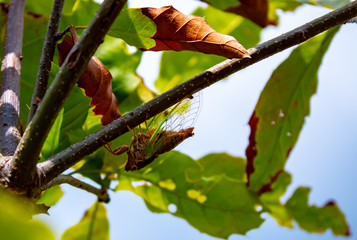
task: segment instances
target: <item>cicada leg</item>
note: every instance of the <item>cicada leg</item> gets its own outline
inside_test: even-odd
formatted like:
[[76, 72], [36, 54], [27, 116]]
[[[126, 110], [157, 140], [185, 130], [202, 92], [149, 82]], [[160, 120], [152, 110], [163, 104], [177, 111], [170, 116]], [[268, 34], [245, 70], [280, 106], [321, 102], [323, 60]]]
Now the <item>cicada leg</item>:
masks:
[[115, 155], [119, 155], [125, 152], [128, 152], [130, 149], [131, 148], [127, 145], [123, 145], [113, 150], [111, 147], [110, 143], [105, 143], [107, 144], [103, 147], [111, 153]]

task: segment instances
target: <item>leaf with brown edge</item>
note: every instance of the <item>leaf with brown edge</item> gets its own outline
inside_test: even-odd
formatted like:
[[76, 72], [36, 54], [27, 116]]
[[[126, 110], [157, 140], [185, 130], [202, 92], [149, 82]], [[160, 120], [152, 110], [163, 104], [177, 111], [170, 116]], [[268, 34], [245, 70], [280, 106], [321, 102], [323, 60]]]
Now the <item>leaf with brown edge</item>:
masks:
[[200, 52], [207, 54], [213, 54], [223, 56], [227, 58], [250, 58], [250, 57], [247, 51], [234, 37], [218, 33], [212, 28], [208, 24], [203, 18], [196, 16], [183, 14], [171, 6], [167, 6], [159, 8], [152, 8], [150, 7], [141, 9], [142, 13], [153, 21], [157, 27], [157, 31], [152, 37], [155, 41], [156, 45], [148, 49], [140, 49], [143, 50], [159, 51], [168, 50], [181, 51], [186, 50]]
[[268, 20], [268, 0], [212, 0], [200, 0], [209, 4], [216, 8], [242, 16], [250, 20], [255, 23], [261, 27], [265, 27], [268, 25], [275, 25], [275, 23]]
[[[97, 115], [103, 115], [101, 119], [101, 124], [106, 125], [110, 123], [121, 116], [119, 109], [118, 101], [113, 93], [111, 84], [112, 80], [112, 77], [108, 69], [101, 63], [99, 59], [93, 56], [90, 60], [87, 66], [78, 81], [78, 87], [85, 89], [85, 95], [92, 98], [91, 103], [94, 107], [93, 112]], [[71, 25], [70, 31], [72, 36], [66, 35], [61, 43], [57, 44], [59, 65], [61, 66], [70, 51], [79, 38], [74, 27]]]
[[293, 50], [289, 57], [275, 69], [260, 96], [249, 123], [251, 129], [251, 133], [249, 139], [249, 144], [246, 151], [247, 161], [247, 166], [246, 171], [248, 178], [248, 185], [251, 190], [259, 194], [271, 191], [272, 185], [283, 171], [287, 160], [290, 153], [298, 139], [306, 117], [309, 113], [310, 109], [310, 100], [312, 96], [316, 91], [317, 85], [317, 73], [323, 57], [338, 28], [334, 28], [310, 40]]

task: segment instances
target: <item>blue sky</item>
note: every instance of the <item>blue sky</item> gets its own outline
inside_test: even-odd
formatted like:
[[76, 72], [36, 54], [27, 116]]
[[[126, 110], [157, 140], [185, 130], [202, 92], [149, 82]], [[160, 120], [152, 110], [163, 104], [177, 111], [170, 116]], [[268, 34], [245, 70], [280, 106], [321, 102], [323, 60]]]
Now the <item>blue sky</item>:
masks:
[[[310, 204], [323, 205], [331, 199], [335, 200], [345, 214], [350, 225], [352, 234], [357, 232], [357, 196], [355, 192], [357, 188], [357, 176], [355, 172], [357, 165], [357, 70], [356, 23], [343, 26], [332, 42], [320, 68], [318, 89], [311, 102], [311, 114], [307, 117], [299, 139], [289, 158], [286, 168], [292, 175], [292, 183], [283, 199], [287, 199], [298, 186], [311, 186]], [[226, 152], [238, 156], [244, 156], [250, 130], [247, 123], [262, 89], [273, 71], [291, 53], [289, 49], [233, 75], [203, 91], [203, 106], [195, 128], [195, 137], [179, 146], [178, 150], [197, 158], [213, 152]], [[154, 214], [147, 209], [142, 199], [130, 192], [122, 191], [111, 195], [111, 201], [107, 206], [111, 230], [111, 239], [171, 239], [210, 240], [217, 239], [201, 233], [192, 227], [182, 219], [176, 218], [168, 214]], [[66, 228], [77, 223], [87, 208], [93, 204], [96, 198], [90, 194], [64, 185], [65, 194], [58, 204], [50, 210], [51, 217], [41, 216], [54, 230], [59, 237]], [[262, 215], [267, 219], [260, 228], [249, 232], [246, 236], [232, 235], [229, 240], [288, 239], [325, 240], [334, 238], [330, 231], [324, 234], [309, 234], [296, 227], [292, 230], [278, 226], [275, 220], [266, 215]], [[280, 13], [280, 27], [267, 27], [263, 32], [262, 41], [269, 40], [329, 11], [320, 7], [305, 6], [292, 13]], [[145, 52], [143, 61], [139, 68], [139, 74], [143, 76], [148, 86], [152, 86], [158, 73], [160, 53]], [[147, 1], [152, 6], [172, 5], [184, 13], [188, 14], [199, 5], [198, 1], [150, 1], [136, 0], [132, 7], [147, 6]]]

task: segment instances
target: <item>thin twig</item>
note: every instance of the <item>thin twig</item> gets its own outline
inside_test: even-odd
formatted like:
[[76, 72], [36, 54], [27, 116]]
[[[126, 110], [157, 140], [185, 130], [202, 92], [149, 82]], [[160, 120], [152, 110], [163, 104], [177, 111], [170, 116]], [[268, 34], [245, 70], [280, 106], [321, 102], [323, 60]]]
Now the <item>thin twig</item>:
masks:
[[25, 191], [26, 188], [30, 189], [36, 174], [36, 167], [41, 149], [49, 132], [49, 131], [64, 103], [87, 64], [90, 58], [94, 53], [98, 47], [103, 41], [105, 35], [111, 25], [114, 21], [125, 4], [127, 0], [106, 0], [100, 7], [80, 39], [74, 46], [64, 62], [50, 87], [47, 91], [32, 120], [27, 127], [13, 157], [5, 167], [4, 171], [7, 176], [3, 178], [6, 182], [7, 186], [17, 192]]
[[242, 69], [290, 47], [301, 43], [333, 27], [340, 25], [353, 17], [357, 16], [357, 1], [352, 3], [325, 15], [274, 39], [258, 45], [254, 48], [250, 49], [251, 59], [237, 59], [224, 61], [164, 93], [130, 112], [81, 141], [73, 145], [44, 162], [38, 164], [39, 182], [46, 182], [54, 178], [86, 156], [90, 154], [105, 144], [105, 142], [109, 142], [128, 131], [127, 124], [132, 128], [142, 123], [148, 118], [152, 117], [177, 103], [185, 97], [191, 95], [200, 90], [207, 87], [220, 80]]
[[54, 186], [62, 184], [68, 184], [75, 187], [86, 191], [94, 194], [98, 197], [98, 201], [102, 202], [106, 202], [106, 203], [110, 201], [110, 199], [106, 189], [99, 189], [94, 187], [75, 178], [69, 175], [59, 175], [51, 181], [41, 189], [43, 191]]
[[49, 21], [45, 39], [42, 51], [42, 53], [38, 70], [36, 81], [32, 98], [30, 111], [28, 117], [27, 123], [28, 125], [37, 110], [39, 104], [42, 100], [46, 92], [47, 88], [48, 81], [51, 69], [51, 63], [53, 59], [54, 54], [57, 40], [57, 36], [59, 28], [64, 2], [64, 0], [55, 0], [53, 4], [52, 10]]
[[13, 155], [20, 140], [20, 129], [19, 118], [20, 104], [19, 100], [20, 92], [20, 77], [21, 69], [22, 47], [23, 32], [24, 12], [25, 0], [12, 0], [9, 5], [8, 18], [6, 27], [3, 57], [1, 69], [0, 110], [0, 154], [3, 156], [11, 156]]
[[71, 26], [70, 25], [68, 26], [62, 31], [58, 33], [57, 32], [56, 41], [57, 41], [61, 39], [62, 39], [62, 37], [70, 31]]

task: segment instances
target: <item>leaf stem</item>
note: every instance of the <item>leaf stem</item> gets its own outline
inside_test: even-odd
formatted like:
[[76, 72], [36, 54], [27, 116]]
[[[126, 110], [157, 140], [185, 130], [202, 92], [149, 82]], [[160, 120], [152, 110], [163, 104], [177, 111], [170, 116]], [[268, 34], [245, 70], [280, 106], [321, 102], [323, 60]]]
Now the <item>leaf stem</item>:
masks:
[[50, 87], [47, 91], [32, 120], [27, 127], [13, 157], [6, 166], [7, 176], [3, 179], [7, 182], [7, 186], [18, 192], [30, 190], [35, 184], [34, 180], [38, 179], [36, 173], [36, 167], [41, 149], [50, 130], [56, 118], [64, 103], [87, 64], [90, 58], [102, 42], [107, 31], [125, 4], [127, 0], [105, 0], [102, 4], [90, 23], [88, 27], [83, 33], [81, 38], [74, 46], [68, 55]]
[[42, 100], [46, 92], [47, 88], [48, 81], [51, 69], [51, 63], [53, 59], [54, 54], [57, 40], [57, 36], [59, 28], [64, 2], [64, 0], [55, 0], [53, 4], [52, 10], [49, 21], [45, 39], [42, 51], [42, 53], [38, 70], [37, 77], [32, 98], [30, 111], [28, 116], [27, 125], [28, 125], [37, 110], [39, 104]]
[[295, 29], [271, 40], [260, 44], [249, 50], [252, 59], [239, 59], [227, 60], [220, 63], [194, 77], [147, 102], [91, 135], [87, 137], [83, 140], [73, 145], [44, 162], [37, 165], [39, 171], [43, 173], [42, 177], [40, 176], [42, 182], [47, 182], [75, 164], [85, 156], [90, 154], [102, 146], [107, 142], [111, 141], [128, 131], [127, 123], [131, 129], [142, 123], [146, 120], [174, 105], [185, 97], [191, 95], [236, 72], [279, 52], [298, 44], [304, 42], [310, 38], [331, 28], [342, 24], [357, 15], [357, 1], [356, 1], [327, 14]]
[[11, 0], [9, 7], [6, 28], [2, 64], [1, 68], [0, 101], [0, 155], [6, 157], [12, 156], [14, 153], [21, 137], [19, 119], [20, 103], [19, 99], [20, 93], [20, 78], [21, 70], [22, 48], [24, 14], [25, 0]]

